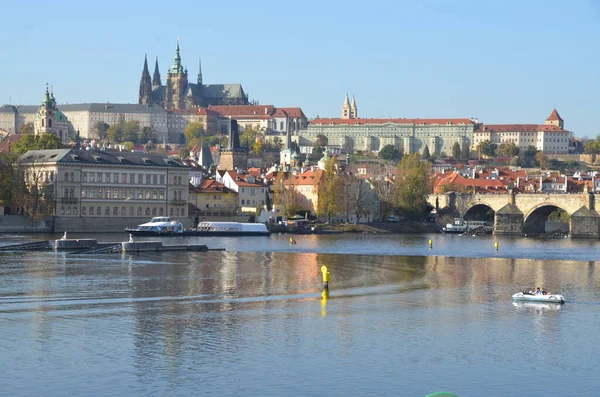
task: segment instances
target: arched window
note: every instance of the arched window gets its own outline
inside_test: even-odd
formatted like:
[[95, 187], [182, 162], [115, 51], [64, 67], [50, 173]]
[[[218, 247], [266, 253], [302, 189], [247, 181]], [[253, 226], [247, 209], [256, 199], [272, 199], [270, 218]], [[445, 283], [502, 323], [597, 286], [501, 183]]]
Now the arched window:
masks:
[[66, 210], [66, 215], [71, 215], [71, 207], [67, 207]]
[[62, 130], [59, 130], [59, 136], [62, 142], [63, 135], [62, 134]]
[[283, 131], [284, 129], [284, 123], [282, 122], [280, 122], [280, 131]]
[[41, 126], [44, 127], [45, 125], [45, 123], [44, 125], [45, 121], [43, 118], [41, 121]]
[[74, 191], [75, 190], [71, 189], [69, 191], [69, 197], [72, 198], [74, 197]]
[[99, 216], [102, 214], [101, 209], [101, 207], [97, 207], [96, 215], [97, 214]]
[[87, 212], [86, 208], [88, 208], [84, 206], [83, 208], [82, 206], [82, 210], [81, 215], [84, 216], [86, 215], [86, 210]]
[[51, 128], [52, 126], [52, 120], [50, 119], [48, 119], [48, 127]]
[[113, 216], [118, 216], [118, 207], [114, 207], [113, 210]]
[[156, 216], [157, 214], [157, 209], [154, 207], [152, 210], [152, 216]]
[[164, 210], [161, 206], [159, 209], [159, 216], [163, 216], [164, 214]]
[[180, 212], [180, 210], [178, 207], [176, 210], [176, 216], [179, 216]]
[[121, 215], [124, 216], [127, 214], [126, 209], [126, 207], [122, 207], [121, 210]]
[[65, 213], [65, 208], [63, 205], [60, 210], [60, 215], [64, 215]]
[[105, 216], [110, 216], [110, 209], [107, 205], [107, 207], [105, 207]]
[[69, 191], [68, 189], [64, 189], [64, 196], [62, 197], [66, 198], [70, 197], [68, 195]]
[[73, 210], [73, 215], [77, 215], [78, 212], [77, 207], [74, 207]]
[[146, 216], [150, 216], [150, 209], [151, 208], [147, 207], [145, 212]]
[[73, 181], [74, 181], [74, 174], [72, 171], [70, 174], [70, 180]]
[[94, 207], [89, 207], [89, 215], [94, 215]]
[[134, 209], [135, 208], [131, 207], [129, 209], [129, 215], [132, 216], [134, 215]]
[[174, 214], [174, 209], [172, 208], [170, 208], [170, 216], [173, 216]]
[[137, 211], [137, 215], [140, 216], [142, 215], [142, 208], [140, 207], [138, 207]]

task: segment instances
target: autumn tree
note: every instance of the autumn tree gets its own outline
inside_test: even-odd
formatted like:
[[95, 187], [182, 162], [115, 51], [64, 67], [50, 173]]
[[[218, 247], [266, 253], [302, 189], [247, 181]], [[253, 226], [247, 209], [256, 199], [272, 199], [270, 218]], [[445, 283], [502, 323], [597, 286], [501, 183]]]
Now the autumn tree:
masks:
[[45, 216], [54, 214], [54, 206], [55, 194], [52, 183], [50, 185], [50, 174], [43, 164], [37, 162], [36, 157], [25, 154], [19, 158], [16, 171], [18, 186], [16, 190], [16, 199], [19, 205], [25, 209], [26, 213], [34, 219], [39, 219]]
[[508, 142], [510, 143], [503, 143], [498, 147], [497, 151], [500, 156], [509, 157], [511, 157], [518, 156], [520, 150], [518, 146], [517, 147], [515, 143], [512, 142]]
[[28, 122], [21, 125], [20, 129], [20, 133], [22, 134], [33, 135], [35, 131], [33, 122]]
[[535, 161], [540, 167], [545, 169], [548, 168], [550, 162], [549, 161], [548, 157], [541, 151], [539, 151], [535, 156]]
[[279, 172], [273, 186], [274, 198], [274, 206], [279, 208], [282, 214], [287, 217], [295, 216], [299, 208], [296, 199], [296, 194], [295, 187], [288, 175], [283, 172]]
[[395, 207], [395, 195], [394, 186], [391, 182], [386, 179], [381, 179], [373, 182], [373, 188], [379, 204], [378, 210], [381, 219], [386, 219], [393, 211]]
[[318, 197], [317, 216], [326, 216], [329, 221], [331, 221], [331, 217], [340, 214], [341, 210], [342, 179], [337, 168], [337, 161], [335, 157], [326, 159], [324, 166], [324, 171], [318, 187]]
[[186, 127], [184, 131], [185, 138], [186, 140], [186, 144], [190, 149], [199, 144], [202, 139], [206, 134], [205, 128], [202, 123], [198, 122], [190, 122]]
[[496, 155], [497, 148], [497, 144], [491, 142], [488, 140], [487, 140], [480, 142], [477, 148], [480, 153], [481, 154], [485, 157], [495, 157]]
[[397, 176], [395, 182], [396, 203], [399, 208], [408, 214], [412, 214], [416, 216], [423, 216], [426, 210], [427, 204], [427, 197], [432, 190], [431, 167], [429, 163], [421, 161], [416, 153], [403, 157], [397, 168]]

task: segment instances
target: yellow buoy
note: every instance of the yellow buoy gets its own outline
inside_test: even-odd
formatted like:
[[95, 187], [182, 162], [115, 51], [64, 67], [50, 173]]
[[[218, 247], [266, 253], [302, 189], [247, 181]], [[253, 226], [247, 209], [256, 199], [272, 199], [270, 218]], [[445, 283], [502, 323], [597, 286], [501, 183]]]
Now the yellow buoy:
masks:
[[497, 242], [495, 242], [494, 246], [495, 244], [495, 250], [497, 251], [499, 248], [499, 243]]
[[321, 269], [323, 281], [323, 287], [326, 291], [328, 288], [328, 284], [330, 280], [330, 274], [331, 274], [328, 270], [326, 266], [322, 265], [324, 266], [321, 266]]

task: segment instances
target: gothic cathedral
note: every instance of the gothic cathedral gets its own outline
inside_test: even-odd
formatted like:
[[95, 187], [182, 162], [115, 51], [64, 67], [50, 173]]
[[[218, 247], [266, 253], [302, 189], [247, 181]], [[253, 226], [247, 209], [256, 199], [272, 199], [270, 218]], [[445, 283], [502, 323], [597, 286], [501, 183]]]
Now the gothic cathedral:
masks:
[[212, 105], [250, 105], [247, 95], [240, 84], [215, 84], [205, 85], [202, 81], [202, 75], [200, 62], [196, 84], [188, 82], [188, 70], [182, 66], [179, 45], [177, 41], [174, 63], [167, 72], [166, 85], [162, 85], [157, 58], [155, 64], [154, 73], [151, 79], [148, 68], [147, 57], [145, 57], [144, 64], [139, 90], [139, 104], [148, 105], [152, 104], [162, 106], [167, 110], [191, 109], [197, 107], [208, 107]]

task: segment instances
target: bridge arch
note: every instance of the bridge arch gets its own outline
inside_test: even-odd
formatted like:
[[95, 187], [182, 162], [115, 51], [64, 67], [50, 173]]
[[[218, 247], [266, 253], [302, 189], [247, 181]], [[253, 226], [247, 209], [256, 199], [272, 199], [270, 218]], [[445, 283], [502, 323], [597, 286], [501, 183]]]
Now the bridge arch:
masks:
[[[558, 209], [570, 215], [568, 211], [555, 203], [549, 202], [545, 202], [537, 205], [530, 209], [528, 213], [523, 216], [523, 233], [526, 235], [531, 235], [542, 234], [546, 232], [546, 223], [550, 214]], [[570, 231], [570, 226], [568, 224], [563, 228], [567, 231]]]
[[476, 203], [471, 206], [465, 211], [463, 215], [463, 219], [466, 220], [487, 221], [492, 223], [494, 222], [495, 212], [493, 208], [489, 205], [485, 203]]

